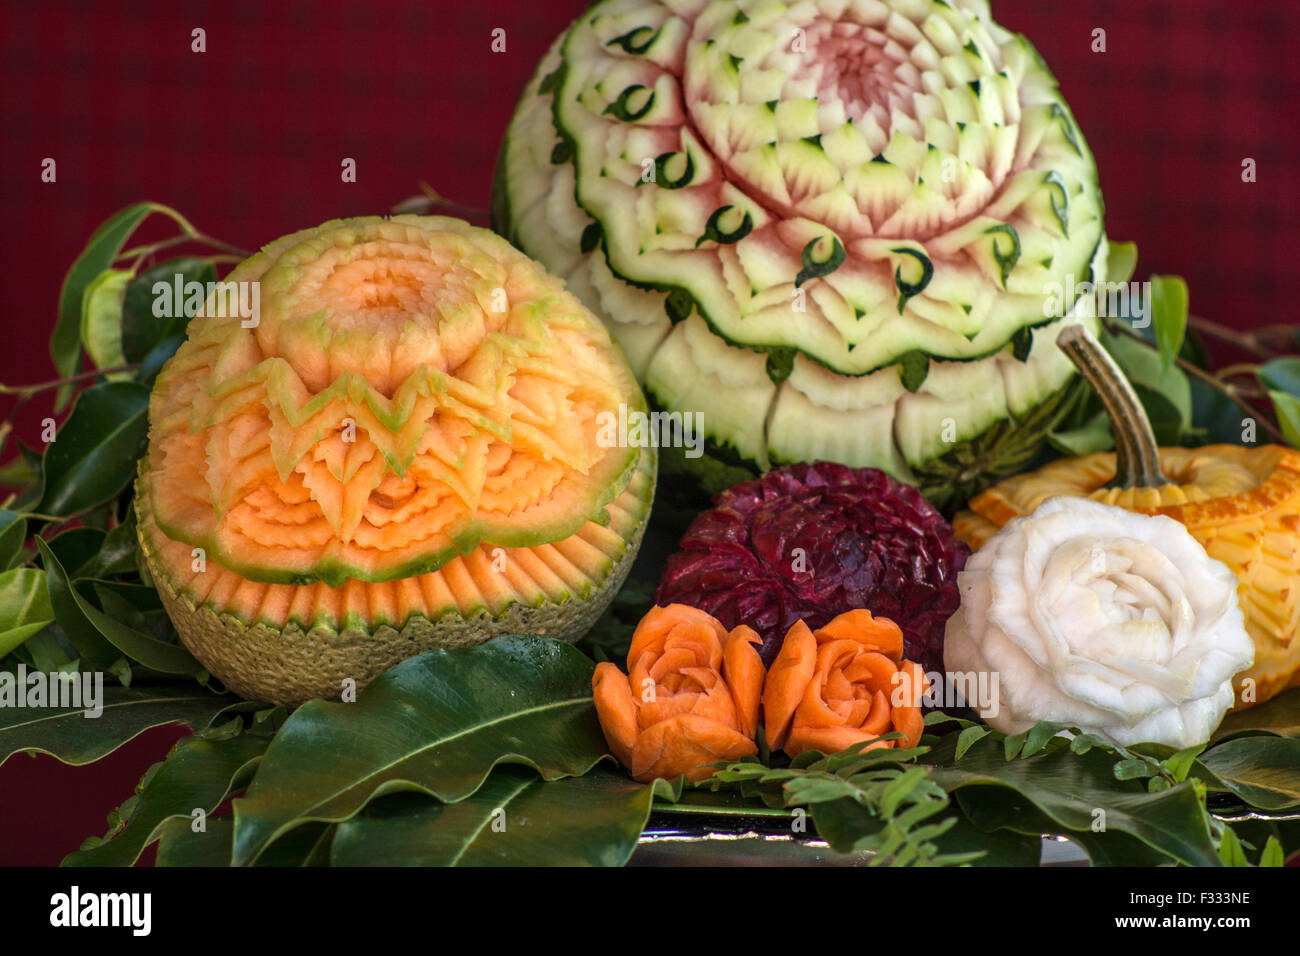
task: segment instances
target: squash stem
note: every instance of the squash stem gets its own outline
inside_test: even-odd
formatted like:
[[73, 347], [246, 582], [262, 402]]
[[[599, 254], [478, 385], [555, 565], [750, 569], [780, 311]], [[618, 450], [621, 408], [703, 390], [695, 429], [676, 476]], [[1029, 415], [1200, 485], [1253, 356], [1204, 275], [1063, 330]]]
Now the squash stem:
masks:
[[1057, 344], [1076, 367], [1098, 395], [1109, 417], [1116, 447], [1116, 474], [1106, 486], [1112, 488], [1157, 487], [1170, 482], [1160, 469], [1158, 445], [1148, 417], [1135, 392], [1115, 361], [1083, 325], [1066, 325], [1057, 338]]

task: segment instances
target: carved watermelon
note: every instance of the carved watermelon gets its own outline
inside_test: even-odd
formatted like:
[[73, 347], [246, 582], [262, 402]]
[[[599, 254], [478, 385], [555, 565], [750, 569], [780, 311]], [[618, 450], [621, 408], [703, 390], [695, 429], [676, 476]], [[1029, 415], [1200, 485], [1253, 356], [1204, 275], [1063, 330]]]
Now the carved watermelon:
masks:
[[594, 4], [552, 47], [524, 92], [499, 158], [493, 208], [496, 228], [559, 275], [609, 325], [655, 404], [670, 410], [701, 412], [711, 457], [694, 462], [678, 454], [671, 464], [700, 476], [711, 493], [781, 463], [824, 460], [883, 469], [947, 507], [1028, 464], [1082, 389], [1054, 340], [1055, 327], [1077, 302], [1069, 292], [1105, 272], [1106, 246], [1095, 162], [1050, 72], [1029, 42], [992, 22], [986, 4], [972, 0], [814, 0], [789, 4], [772, 0], [607, 0]]

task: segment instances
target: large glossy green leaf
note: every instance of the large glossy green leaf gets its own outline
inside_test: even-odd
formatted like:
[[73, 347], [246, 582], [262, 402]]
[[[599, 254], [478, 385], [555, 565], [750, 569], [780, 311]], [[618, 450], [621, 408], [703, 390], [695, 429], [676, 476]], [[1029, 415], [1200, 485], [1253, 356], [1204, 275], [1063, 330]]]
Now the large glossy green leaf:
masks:
[[1282, 809], [1300, 805], [1300, 738], [1268, 735], [1238, 737], [1218, 744], [1201, 756], [1202, 762], [1243, 799], [1254, 806], [1268, 810]]
[[947, 735], [922, 761], [935, 764], [932, 777], [949, 792], [970, 786], [998, 786], [1012, 789], [1067, 832], [1091, 831], [1098, 810], [1104, 810], [1106, 829], [1122, 830], [1176, 861], [1190, 865], [1218, 865], [1219, 859], [1192, 782], [1150, 794], [1141, 781], [1118, 781], [1114, 775], [1115, 757], [1098, 748], [1076, 755], [1067, 748], [1046, 751], [1032, 757], [1006, 760], [1003, 743], [990, 737], [977, 741], [957, 763], [952, 760], [956, 735]]
[[63, 860], [63, 866], [132, 866], [145, 848], [159, 837], [165, 824], [173, 818], [182, 818], [188, 826], [196, 809], [211, 815], [227, 796], [245, 786], [270, 741], [270, 733], [245, 730], [243, 718], [237, 717], [225, 725], [179, 741], [165, 759], [146, 774], [131, 801], [114, 813], [126, 823], [106, 839], [87, 841], [93, 845], [72, 853]]
[[163, 262], [142, 273], [132, 281], [125, 291], [121, 309], [121, 322], [122, 350], [127, 361], [140, 362], [161, 343], [179, 332], [183, 332], [193, 314], [184, 300], [174, 316], [155, 316], [154, 311], [157, 298], [154, 293], [155, 284], [162, 282], [174, 288], [176, 275], [180, 275], [182, 290], [186, 283], [193, 282], [204, 284], [216, 280], [215, 268], [210, 260], [197, 257], [184, 257]]
[[[1032, 837], [1035, 845], [1035, 859], [1029, 864], [1038, 863], [1040, 834], [1058, 834], [1063, 828], [1057, 822], [1012, 788], [989, 786], [969, 786], [956, 791], [954, 797], [966, 819], [977, 832], [986, 832], [989, 838], [1012, 832], [1024, 839]], [[1108, 827], [1100, 831], [1090, 828], [1070, 831], [1067, 835], [1083, 848], [1094, 866], [1153, 866], [1170, 862], [1167, 856], [1122, 830]], [[978, 865], [999, 865], [996, 859], [980, 860]]]
[[137, 461], [146, 447], [148, 426], [147, 417], [149, 390], [135, 382], [106, 382], [81, 391], [70, 415], [46, 449], [43, 461], [45, 485], [42, 501], [36, 510], [46, 514], [65, 516], [93, 507], [116, 496], [134, 477]]
[[355, 704], [312, 700], [293, 713], [270, 748], [247, 796], [235, 802], [235, 863], [250, 864], [270, 842], [303, 820], [340, 821], [350, 817], [375, 796], [397, 790], [422, 790], [447, 802], [462, 799], [475, 791], [496, 764], [504, 762], [531, 765], [547, 779], [584, 774], [608, 752], [591, 699], [592, 661], [569, 645], [541, 636], [502, 637], [471, 649], [430, 652], [405, 661], [372, 682]]
[[50, 602], [45, 573], [41, 570], [26, 568], [16, 568], [0, 573], [0, 658], [9, 653], [54, 620], [54, 613]]
[[[190, 820], [173, 818], [162, 827], [156, 860], [158, 867], [224, 867], [230, 865], [235, 820], [229, 816], [208, 819], [199, 831]], [[328, 866], [331, 844], [336, 828], [334, 824], [310, 823], [298, 827], [275, 841], [258, 857], [255, 867], [309, 867]]]
[[206, 728], [219, 713], [240, 703], [232, 696], [214, 694], [195, 684], [126, 688], [105, 681], [102, 690], [102, 712], [99, 717], [85, 717], [87, 708], [0, 708], [0, 765], [16, 752], [31, 751], [48, 754], [67, 764], [81, 766], [102, 758], [146, 730], [167, 724], [180, 723], [198, 729]]
[[599, 767], [584, 776], [546, 782], [528, 768], [506, 766], [497, 769], [471, 797], [449, 805], [420, 794], [397, 794], [375, 801], [360, 814], [339, 825], [331, 855], [332, 865], [467, 866], [622, 866], [631, 855], [650, 812], [656, 786], [634, 783], [623, 772]]

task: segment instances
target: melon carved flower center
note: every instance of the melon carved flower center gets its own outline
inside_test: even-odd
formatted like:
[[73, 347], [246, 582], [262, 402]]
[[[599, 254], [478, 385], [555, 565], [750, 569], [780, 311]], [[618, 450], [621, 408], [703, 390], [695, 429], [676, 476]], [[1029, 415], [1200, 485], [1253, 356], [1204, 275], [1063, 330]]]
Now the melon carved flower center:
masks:
[[[589, 485], [626, 474], [634, 452], [597, 445], [598, 414], [615, 411], [635, 387], [627, 370], [608, 359], [608, 337], [555, 280], [496, 237], [438, 217], [343, 223], [279, 241], [240, 267], [231, 279], [261, 283], [261, 321], [247, 329], [215, 317], [198, 319], [178, 357], [169, 387], [155, 392], [149, 474], [159, 524], [171, 537], [204, 547], [214, 558], [239, 553], [289, 580], [387, 580], [434, 568], [482, 542], [514, 547], [517, 528], [544, 517], [548, 501], [581, 502]], [[566, 514], [555, 533], [573, 534], [605, 501]]]

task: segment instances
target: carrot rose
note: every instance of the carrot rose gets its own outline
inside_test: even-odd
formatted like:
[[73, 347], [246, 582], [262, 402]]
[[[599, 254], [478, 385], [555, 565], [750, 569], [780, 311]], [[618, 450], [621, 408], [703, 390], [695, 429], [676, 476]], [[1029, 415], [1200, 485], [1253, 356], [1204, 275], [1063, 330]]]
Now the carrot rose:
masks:
[[627, 676], [611, 663], [599, 663], [593, 676], [593, 695], [599, 719], [611, 750], [639, 782], [684, 774], [693, 782], [710, 776], [713, 770], [703, 765], [757, 753], [754, 738], [765, 671], [755, 645], [761, 641], [756, 632], [742, 625], [729, 632], [707, 612], [676, 603], [666, 607], [654, 607], [639, 623], [630, 645]]
[[895, 730], [907, 735], [905, 740], [880, 741], [873, 747], [915, 746], [921, 737], [923, 722], [920, 703], [928, 688], [921, 666], [903, 659], [903, 635], [897, 624], [861, 608], [841, 614], [814, 633], [800, 620], [790, 628], [766, 678], [763, 696], [766, 738], [770, 746], [794, 756], [810, 748], [831, 754]]

